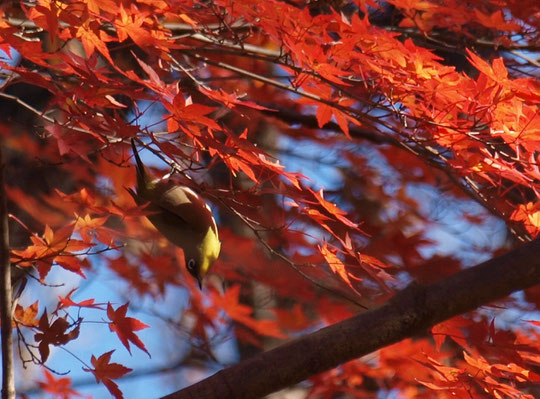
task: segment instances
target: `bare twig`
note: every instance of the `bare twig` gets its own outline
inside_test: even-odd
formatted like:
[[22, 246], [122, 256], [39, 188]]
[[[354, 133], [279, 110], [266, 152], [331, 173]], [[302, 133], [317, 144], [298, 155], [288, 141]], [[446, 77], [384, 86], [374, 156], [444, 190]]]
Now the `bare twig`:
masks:
[[530, 64], [531, 64], [537, 67], [540, 67], [540, 62], [529, 57], [522, 53], [515, 50], [510, 50], [509, 52], [514, 55], [520, 58], [521, 58]]
[[[204, 31], [218, 31], [223, 28], [222, 24], [217, 23], [202, 25], [196, 28], [186, 23], [172, 22], [164, 22], [163, 27], [170, 30], [176, 34], [183, 33], [191, 34], [195, 32]], [[37, 29], [42, 30], [33, 21], [25, 19], [12, 17], [7, 17], [6, 22], [11, 25], [24, 29]], [[237, 30], [244, 30], [253, 29], [252, 25], [239, 21], [237, 21], [229, 26], [229, 28]], [[59, 26], [63, 28], [69, 27], [69, 24], [63, 21], [59, 21]], [[109, 24], [109, 30], [114, 31], [114, 27]]]
[[233, 208], [227, 205], [221, 198], [220, 202], [226, 206], [230, 210], [250, 229], [258, 240], [270, 254], [280, 259], [284, 262], [300, 275], [315, 286], [336, 296], [346, 300], [362, 309], [369, 309], [375, 307], [375, 304], [367, 298], [363, 297], [353, 287], [349, 287], [356, 293], [357, 297], [353, 298], [346, 293], [322, 283], [308, 274], [301, 270], [301, 266], [313, 266], [310, 264], [302, 265], [298, 264], [281, 252], [273, 248], [262, 236], [260, 232], [252, 223], [249, 219]]
[[[60, 124], [59, 122], [48, 116], [44, 114], [44, 111], [40, 111], [16, 96], [1, 92], [0, 93], [0, 97], [10, 100], [15, 102], [21, 106], [27, 109], [47, 122], [54, 125], [58, 124], [68, 129], [84, 133], [90, 133], [89, 130], [74, 126], [69, 126]], [[115, 138], [117, 141], [119, 139]]]
[[1, 333], [2, 361], [2, 399], [15, 399], [14, 366], [12, 329], [12, 298], [11, 269], [9, 251], [9, 240], [8, 217], [6, 202], [6, 196], [4, 184], [4, 173], [5, 165], [2, 158], [2, 149], [0, 145], [0, 280], [1, 284], [0, 303]]

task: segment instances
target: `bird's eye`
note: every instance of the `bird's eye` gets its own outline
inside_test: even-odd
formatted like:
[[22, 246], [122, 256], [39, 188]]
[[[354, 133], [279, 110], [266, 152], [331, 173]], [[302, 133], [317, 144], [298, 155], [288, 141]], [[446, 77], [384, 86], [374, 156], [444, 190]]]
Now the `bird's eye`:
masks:
[[195, 271], [196, 263], [195, 259], [190, 259], [187, 264], [187, 268], [190, 273], [193, 273]]

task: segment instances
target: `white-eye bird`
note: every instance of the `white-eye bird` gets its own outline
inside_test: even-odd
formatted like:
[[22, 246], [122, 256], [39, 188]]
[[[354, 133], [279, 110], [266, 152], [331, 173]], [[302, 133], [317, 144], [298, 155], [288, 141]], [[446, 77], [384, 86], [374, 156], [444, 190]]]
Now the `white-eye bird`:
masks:
[[128, 190], [138, 205], [149, 203], [146, 209], [149, 213], [147, 217], [159, 232], [171, 242], [184, 250], [185, 262], [188, 271], [198, 282], [200, 288], [202, 288], [202, 281], [213, 263], [219, 256], [221, 245], [219, 240], [217, 226], [211, 210], [204, 200], [190, 188], [180, 185], [171, 179], [150, 179], [148, 174], [139, 156], [133, 138], [131, 144], [136, 163], [137, 175], [137, 193], [130, 189]]

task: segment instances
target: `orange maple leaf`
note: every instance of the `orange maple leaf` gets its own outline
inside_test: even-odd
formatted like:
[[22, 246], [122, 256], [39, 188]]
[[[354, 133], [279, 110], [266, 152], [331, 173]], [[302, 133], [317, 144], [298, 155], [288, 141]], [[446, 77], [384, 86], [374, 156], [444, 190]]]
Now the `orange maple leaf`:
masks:
[[323, 246], [318, 245], [318, 249], [325, 259], [333, 272], [339, 275], [348, 285], [352, 287], [352, 284], [349, 278], [349, 274], [345, 268], [345, 266], [341, 260], [338, 257], [335, 252], [331, 251], [328, 247], [326, 242], [324, 242]]
[[105, 42], [116, 40], [100, 29], [100, 24], [96, 21], [86, 20], [78, 29], [75, 36], [80, 39], [87, 55], [91, 56], [96, 49], [112, 64], [114, 64]]
[[133, 3], [129, 15], [124, 7], [120, 4], [120, 12], [119, 19], [116, 19], [114, 23], [119, 41], [123, 42], [129, 37], [139, 46], [144, 47], [152, 44], [152, 37], [148, 29], [143, 28], [143, 25], [147, 17], [147, 14], [136, 9]]
[[540, 234], [540, 202], [530, 202], [526, 204], [520, 204], [516, 210], [511, 214], [511, 219], [523, 223], [528, 232], [535, 237]]
[[20, 266], [30, 266], [36, 263], [41, 281], [45, 278], [54, 263], [85, 278], [82, 268], [85, 263], [85, 259], [79, 259], [76, 252], [86, 249], [94, 245], [90, 243], [86, 243], [80, 240], [71, 239], [74, 224], [70, 223], [62, 228], [54, 231], [46, 224], [42, 238], [36, 235], [30, 237], [32, 244], [22, 251], [14, 250], [11, 252], [16, 256], [13, 262]]
[[13, 317], [13, 321], [12, 322], [14, 328], [18, 325], [22, 325], [28, 327], [37, 327], [39, 322], [36, 317], [38, 312], [39, 303], [40, 302], [36, 300], [33, 304], [25, 308], [24, 308], [19, 304], [16, 305]]
[[317, 193], [309, 189], [310, 192], [314, 195], [317, 200], [323, 207], [327, 211], [335, 218], [347, 226], [358, 230], [358, 224], [354, 223], [344, 216], [347, 214], [347, 213], [339, 208], [336, 204], [330, 202], [325, 199], [323, 193], [323, 189], [320, 189]]
[[101, 242], [107, 245], [111, 245], [114, 241], [114, 235], [113, 231], [103, 226], [106, 222], [108, 220], [108, 216], [103, 217], [99, 218], [93, 218], [89, 215], [82, 217], [77, 217], [77, 220], [75, 224], [75, 229], [78, 230], [85, 243], [90, 243], [94, 237], [98, 239]]

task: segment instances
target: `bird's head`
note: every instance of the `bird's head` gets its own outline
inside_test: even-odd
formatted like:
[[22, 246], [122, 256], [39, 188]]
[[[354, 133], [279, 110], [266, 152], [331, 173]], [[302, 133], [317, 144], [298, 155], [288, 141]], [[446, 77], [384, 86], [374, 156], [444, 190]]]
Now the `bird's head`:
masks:
[[198, 282], [200, 288], [202, 288], [202, 282], [208, 271], [219, 255], [221, 247], [221, 243], [218, 238], [217, 231], [210, 227], [199, 245], [192, 248], [184, 248], [185, 262], [187, 270]]

